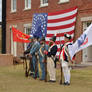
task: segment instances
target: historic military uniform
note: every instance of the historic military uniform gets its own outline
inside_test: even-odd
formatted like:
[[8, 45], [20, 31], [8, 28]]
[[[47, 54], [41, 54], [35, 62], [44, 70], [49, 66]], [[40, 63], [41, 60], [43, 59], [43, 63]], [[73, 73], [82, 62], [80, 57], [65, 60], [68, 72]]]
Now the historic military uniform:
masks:
[[45, 50], [48, 51], [48, 45], [45, 44], [45, 38], [43, 36], [40, 42], [41, 45], [39, 51], [39, 59], [41, 71], [42, 72], [40, 80], [45, 80], [45, 63], [44, 62], [45, 56], [44, 52]]
[[[68, 49], [68, 45], [69, 45], [73, 44], [70, 42], [66, 42], [62, 48], [61, 54], [60, 55], [60, 59], [63, 71], [64, 77], [64, 85], [70, 85], [70, 73], [69, 60], [69, 56]], [[71, 36], [66, 34], [63, 36], [69, 40], [71, 39]]]
[[[24, 55], [28, 55], [29, 54], [32, 47], [34, 43], [33, 41], [33, 37], [32, 36], [28, 39], [31, 41], [27, 46], [27, 50], [24, 51]], [[29, 67], [30, 75], [33, 75], [34, 71], [33, 66], [32, 58], [30, 58]]]
[[55, 44], [56, 36], [53, 36], [50, 40], [49, 46], [50, 44], [50, 46], [48, 50], [47, 57], [48, 55], [47, 60], [47, 70], [49, 74], [50, 78], [49, 82], [55, 82], [56, 80], [56, 71], [54, 62], [56, 53], [57, 53], [57, 45]]
[[37, 57], [40, 46], [40, 43], [37, 41], [38, 37], [36, 36], [34, 36], [34, 39], [35, 41], [30, 51], [31, 56], [32, 54], [32, 59], [34, 71], [35, 72], [34, 77], [35, 78], [39, 77], [38, 64], [38, 58]]

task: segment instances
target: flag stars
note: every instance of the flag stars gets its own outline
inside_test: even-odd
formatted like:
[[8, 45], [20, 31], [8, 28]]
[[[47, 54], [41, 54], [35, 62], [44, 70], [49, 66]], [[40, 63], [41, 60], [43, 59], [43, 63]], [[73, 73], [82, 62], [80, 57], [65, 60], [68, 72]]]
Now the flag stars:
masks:
[[46, 13], [45, 16], [46, 17], [47, 17]]
[[32, 28], [32, 32], [30, 33], [34, 34], [35, 34], [35, 33], [38, 29], [39, 25], [41, 28], [42, 34], [45, 35], [45, 33], [44, 33], [46, 29], [46, 22], [44, 22], [48, 19], [47, 18], [46, 14], [42, 13], [40, 14], [35, 14], [33, 21]]
[[44, 25], [45, 27], [47, 26], [45, 25]]
[[40, 26], [43, 27], [43, 25]]

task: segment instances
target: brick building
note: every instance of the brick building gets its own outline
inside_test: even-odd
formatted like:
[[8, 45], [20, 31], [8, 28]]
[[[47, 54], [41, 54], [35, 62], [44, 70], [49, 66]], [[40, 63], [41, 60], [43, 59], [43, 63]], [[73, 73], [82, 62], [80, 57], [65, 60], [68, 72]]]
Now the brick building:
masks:
[[[12, 32], [10, 30], [11, 26], [14, 26], [23, 32], [28, 33], [29, 33], [32, 23], [32, 17], [34, 13], [44, 13], [53, 12], [61, 10], [63, 10], [76, 6], [78, 6], [78, 10], [76, 26], [75, 35], [74, 40], [76, 40], [82, 33], [92, 21], [92, 0], [7, 0], [6, 5], [6, 52], [9, 53], [13, 54], [15, 56], [21, 55], [23, 53], [23, 49], [26, 45], [25, 43], [24, 45], [21, 43], [17, 43], [13, 42], [12, 36]], [[92, 50], [92, 49], [91, 45], [89, 48], [85, 49], [84, 50], [79, 52], [76, 56], [76, 61], [78, 62], [82, 62], [80, 61], [86, 62], [91, 61], [92, 57], [92, 54], [90, 54]]]

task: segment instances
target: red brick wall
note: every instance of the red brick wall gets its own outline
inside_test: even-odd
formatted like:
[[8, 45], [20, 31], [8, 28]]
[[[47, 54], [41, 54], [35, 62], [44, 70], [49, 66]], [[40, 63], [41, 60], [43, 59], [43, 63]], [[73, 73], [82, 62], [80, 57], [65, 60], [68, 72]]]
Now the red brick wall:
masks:
[[[80, 19], [83, 17], [90, 16], [92, 16], [92, 0], [70, 0], [70, 2], [62, 4], [58, 4], [59, 0], [47, 0], [49, 1], [49, 5], [46, 7], [40, 8], [40, 0], [31, 0], [32, 2], [31, 4], [32, 6], [30, 10], [24, 10], [24, 0], [16, 0], [18, 1], [17, 4], [17, 12], [15, 13], [11, 13], [10, 8], [11, 10], [10, 6], [11, 8], [11, 4], [10, 1], [12, 0], [7, 0], [7, 16], [6, 14], [7, 20], [6, 18], [7, 24], [7, 35], [6, 33], [7, 39], [6, 38], [7, 42], [6, 44], [7, 44], [6, 48], [7, 46], [6, 50], [7, 48], [7, 53], [10, 53], [10, 46], [11, 48], [10, 41], [11, 43], [10, 38], [10, 33], [9, 26], [15, 24], [17, 24], [19, 30], [20, 29], [22, 32], [23, 30], [23, 24], [27, 23], [31, 23], [32, 19], [33, 13], [43, 13], [41, 12], [45, 13], [44, 12], [46, 13], [53, 12], [66, 9], [76, 6], [78, 6], [78, 12], [76, 25], [75, 36], [75, 40], [81, 35], [82, 31], [82, 23]], [[80, 62], [82, 59], [82, 55], [81, 53], [83, 52], [79, 52], [76, 57], [77, 62]], [[21, 49], [18, 49], [18, 54], [19, 56], [22, 52]], [[22, 44], [20, 43], [18, 43], [18, 48], [22, 48]]]
[[14, 65], [13, 64], [13, 56], [9, 54], [0, 54], [0, 66]]

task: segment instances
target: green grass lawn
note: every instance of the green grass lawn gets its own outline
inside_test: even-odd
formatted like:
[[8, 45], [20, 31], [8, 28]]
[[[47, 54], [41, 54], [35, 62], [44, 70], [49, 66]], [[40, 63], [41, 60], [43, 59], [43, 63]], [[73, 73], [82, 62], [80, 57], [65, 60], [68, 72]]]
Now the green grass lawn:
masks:
[[60, 70], [57, 70], [57, 79], [56, 83], [47, 83], [49, 82], [45, 83], [44, 81], [39, 81], [39, 79], [35, 80], [34, 79], [30, 77], [26, 78], [24, 75], [24, 70], [22, 65], [15, 65], [17, 66], [5, 67], [0, 67], [0, 92], [92, 92], [92, 67], [88, 67], [80, 69], [73, 69], [71, 72], [71, 85], [69, 86], [59, 85], [60, 77]]

